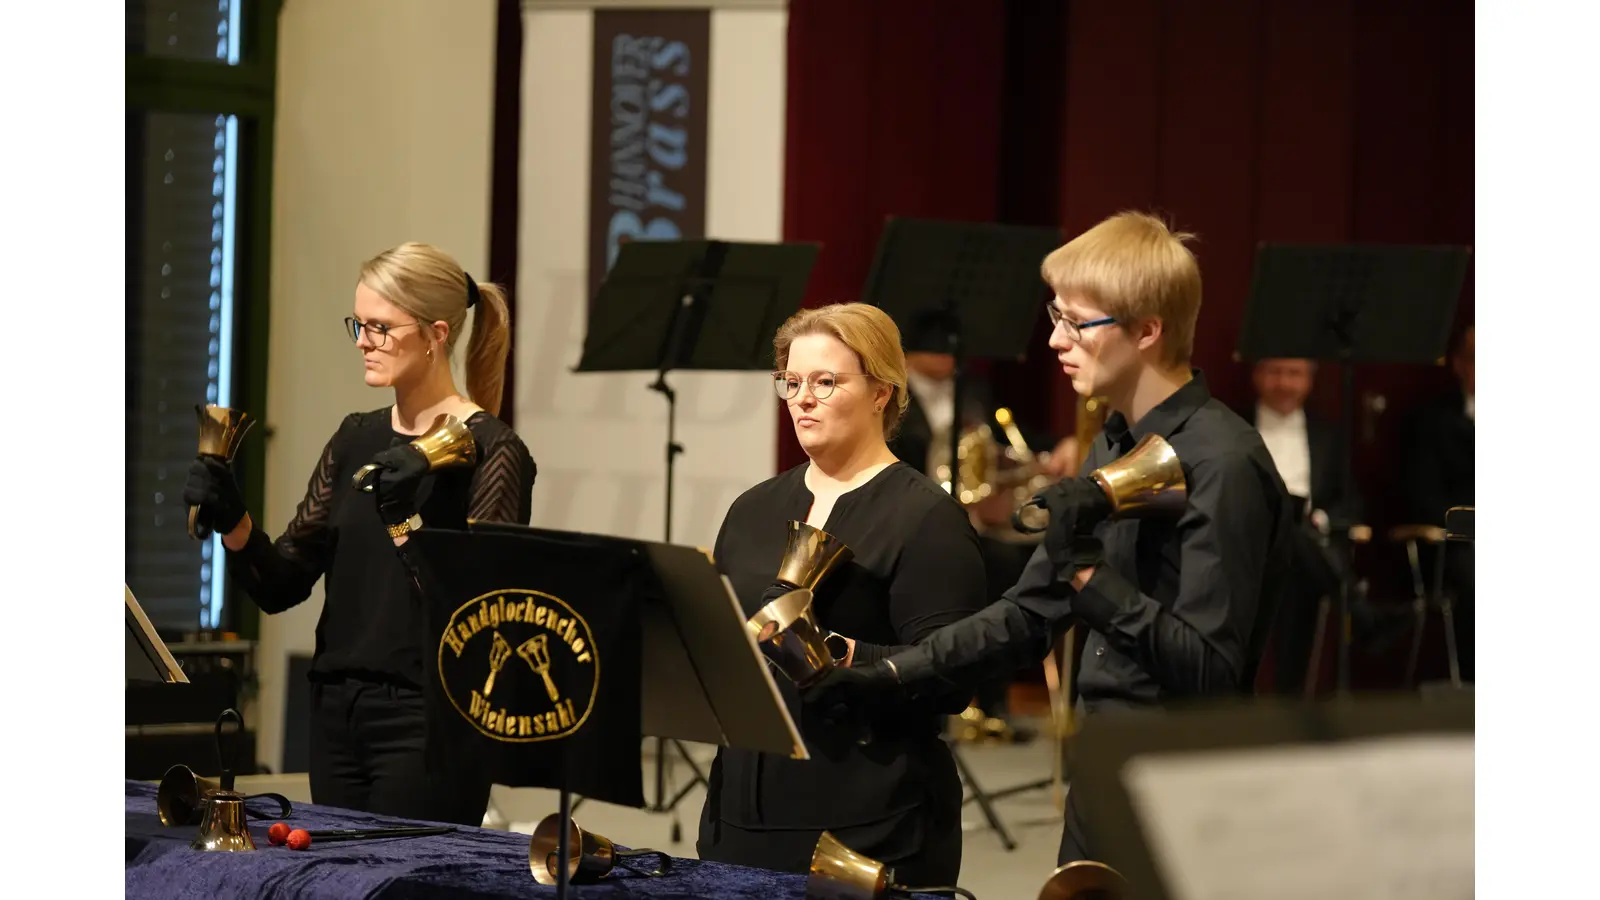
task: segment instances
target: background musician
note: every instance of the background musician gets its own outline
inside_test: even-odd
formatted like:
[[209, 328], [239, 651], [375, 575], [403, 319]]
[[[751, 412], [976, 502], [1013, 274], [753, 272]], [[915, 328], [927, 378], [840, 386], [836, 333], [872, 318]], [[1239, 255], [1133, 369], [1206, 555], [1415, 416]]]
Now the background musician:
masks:
[[[868, 304], [844, 304], [802, 311], [786, 322], [775, 337], [775, 384], [809, 460], [748, 490], [733, 503], [721, 527], [714, 554], [718, 566], [730, 579], [748, 617], [785, 588], [768, 591], [783, 559], [788, 522], [800, 520], [836, 536], [853, 551], [853, 560], [820, 583], [813, 608], [822, 627], [847, 637], [850, 647], [846, 665], [869, 665], [974, 612], [984, 604], [984, 569], [975, 533], [957, 502], [909, 463], [898, 460], [886, 444], [907, 406], [905, 362], [897, 327], [884, 312]], [[860, 746], [856, 728], [833, 725], [800, 704], [793, 684], [780, 677], [778, 683], [813, 757], [809, 761], [727, 748], [719, 751], [711, 770], [697, 847], [701, 858], [789, 872], [807, 872], [820, 833], [826, 829], [854, 850], [893, 865], [902, 883], [952, 884], [960, 871], [962, 789], [949, 748], [940, 737], [944, 715], [962, 710], [968, 696], [957, 693], [882, 711], [871, 718], [872, 742]]]
[[[325, 579], [325, 596], [311, 668], [310, 789], [314, 803], [387, 815], [477, 825], [484, 817], [490, 784], [460, 769], [457, 776], [425, 769], [423, 611], [413, 574], [417, 561], [406, 558], [406, 534], [424, 525], [461, 529], [468, 519], [528, 523], [535, 466], [522, 440], [497, 417], [510, 328], [504, 297], [497, 285], [476, 284], [447, 253], [428, 245], [408, 243], [385, 252], [363, 264], [346, 328], [361, 354], [366, 385], [394, 389], [393, 405], [348, 415], [328, 442], [293, 518], [275, 542], [252, 521], [227, 463], [204, 455], [192, 463], [184, 497], [222, 537], [229, 556], [228, 571], [264, 613], [280, 613], [306, 600], [318, 579]], [[480, 455], [476, 466], [428, 473], [427, 464], [408, 442], [429, 429], [438, 414], [451, 414], [469, 425]], [[457, 390], [451, 371], [450, 356], [465, 328], [469, 309], [477, 309], [466, 355], [467, 394]], [[381, 465], [374, 501], [351, 484], [355, 472], [370, 461]]]
[[[916, 351], [906, 353], [909, 401], [899, 429], [888, 445], [897, 457], [937, 482], [939, 468], [949, 457], [950, 428], [958, 427], [964, 435], [985, 425], [991, 430], [997, 465], [1008, 443], [993, 415], [997, 408], [989, 380], [971, 371], [964, 377], [962, 414], [958, 423], [955, 414], [955, 359], [951, 354]], [[968, 507], [982, 550], [987, 581], [986, 602], [998, 600], [1020, 575], [1037, 541], [1012, 529], [1011, 516], [1017, 505], [1009, 489], [997, 489], [994, 494]], [[1010, 724], [1008, 694], [1014, 673], [1007, 673], [978, 685], [973, 702], [984, 715], [983, 737], [1020, 742], [1031, 740], [1035, 732]], [[1052, 479], [1063, 476], [1075, 453], [1070, 436], [1065, 445], [1040, 454], [1040, 469]], [[1017, 424], [1029, 447], [1049, 446], [1042, 434]]]
[[1255, 426], [1297, 509], [1297, 525], [1292, 534], [1293, 557], [1291, 585], [1282, 600], [1273, 630], [1275, 653], [1274, 688], [1282, 694], [1294, 694], [1304, 690], [1321, 601], [1338, 595], [1341, 571], [1348, 568], [1343, 550], [1350, 527], [1360, 522], [1363, 506], [1358, 490], [1349, 477], [1347, 436], [1339, 425], [1320, 418], [1305, 408], [1316, 376], [1316, 362], [1299, 358], [1269, 358], [1256, 361], [1251, 374], [1257, 402], [1245, 411], [1245, 418]]

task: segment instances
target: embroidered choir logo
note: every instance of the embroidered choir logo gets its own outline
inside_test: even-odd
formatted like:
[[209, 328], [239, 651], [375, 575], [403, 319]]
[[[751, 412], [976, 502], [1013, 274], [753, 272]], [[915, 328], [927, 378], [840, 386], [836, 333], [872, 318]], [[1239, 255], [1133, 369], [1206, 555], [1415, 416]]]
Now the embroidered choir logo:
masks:
[[458, 712], [488, 737], [505, 742], [522, 743], [560, 738], [577, 730], [591, 714], [599, 690], [599, 657], [588, 623], [561, 599], [537, 591], [506, 590], [480, 596], [457, 608], [441, 637], [438, 660], [441, 685]]

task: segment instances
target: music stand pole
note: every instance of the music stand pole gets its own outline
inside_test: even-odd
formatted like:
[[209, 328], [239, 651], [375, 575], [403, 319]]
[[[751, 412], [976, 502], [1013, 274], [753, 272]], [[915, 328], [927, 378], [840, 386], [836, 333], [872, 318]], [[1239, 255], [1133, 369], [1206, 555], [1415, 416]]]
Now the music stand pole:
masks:
[[570, 880], [570, 874], [568, 862], [570, 858], [570, 833], [572, 818], [572, 796], [570, 791], [564, 787], [559, 791], [559, 827], [557, 849], [558, 862], [556, 892], [557, 900], [563, 900], [567, 897]]

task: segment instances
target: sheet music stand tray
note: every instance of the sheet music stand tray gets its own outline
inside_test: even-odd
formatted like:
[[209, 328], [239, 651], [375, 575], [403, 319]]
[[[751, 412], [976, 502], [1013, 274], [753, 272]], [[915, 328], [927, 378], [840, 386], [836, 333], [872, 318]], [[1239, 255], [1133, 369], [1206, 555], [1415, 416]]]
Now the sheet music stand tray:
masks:
[[1285, 750], [1388, 738], [1473, 737], [1475, 725], [1474, 701], [1470, 694], [1445, 694], [1430, 698], [1402, 695], [1336, 699], [1313, 704], [1273, 698], [1194, 707], [1161, 715], [1102, 715], [1082, 731], [1077, 748], [1077, 776], [1072, 785], [1092, 855], [1119, 871], [1128, 880], [1128, 897], [1157, 900], [1178, 896], [1163, 880], [1149, 818], [1143, 817], [1128, 784], [1141, 757], [1198, 755], [1218, 751]]
[[[949, 492], [960, 499], [960, 416], [967, 390], [967, 359], [1022, 360], [1051, 293], [1038, 274], [1043, 259], [1063, 242], [1057, 229], [891, 217], [887, 223], [864, 288], [863, 300], [889, 313], [901, 331], [905, 351], [947, 353], [954, 358], [952, 403], [958, 415], [948, 434]], [[1054, 779], [1031, 782], [992, 793], [985, 791], [957, 747], [951, 746], [958, 770], [987, 822], [1009, 852], [1017, 845], [994, 808], [992, 800], [1050, 786]]]
[[[1444, 356], [1462, 288], [1471, 259], [1471, 248], [1447, 246], [1267, 243], [1258, 247], [1252, 284], [1237, 346], [1237, 356], [1252, 362], [1268, 358], [1301, 358], [1341, 364], [1341, 415], [1346, 483], [1354, 484], [1355, 368], [1357, 364], [1435, 364]], [[1352, 589], [1349, 558], [1340, 570], [1338, 691], [1349, 692]]]
[[[745, 628], [745, 620], [728, 580], [717, 571], [708, 553], [696, 548], [647, 541], [499, 523], [469, 522], [467, 532], [423, 528], [412, 535], [426, 555], [469, 552], [470, 543], [481, 536], [498, 536], [568, 545], [575, 539], [611, 545], [645, 562], [648, 575], [639, 597], [641, 671], [641, 734], [808, 758], [802, 738], [781, 697], [763, 655]], [[576, 808], [570, 789], [560, 788], [560, 822], [557, 857], [566, 859], [570, 819]], [[556, 896], [566, 897], [566, 871], [560, 867]], [[688, 787], [673, 802], [681, 800]]]
[[188, 684], [189, 680], [154, 628], [129, 588], [125, 584], [125, 616], [126, 634], [125, 655], [126, 683], [142, 682], [176, 684]]
[[[648, 386], [668, 400], [664, 541], [672, 541], [676, 456], [685, 450], [676, 440], [676, 392], [665, 379], [669, 371], [770, 371], [772, 338], [779, 326], [800, 307], [820, 245], [800, 243], [750, 243], [703, 239], [672, 241], [633, 241], [624, 244], [590, 307], [587, 335], [576, 373], [654, 371], [657, 379]], [[666, 741], [658, 738], [656, 749], [656, 800], [650, 812], [675, 811], [677, 799], [665, 804]], [[681, 744], [672, 745], [694, 773], [690, 786], [706, 781]], [[673, 822], [674, 843], [681, 838], [681, 824]]]

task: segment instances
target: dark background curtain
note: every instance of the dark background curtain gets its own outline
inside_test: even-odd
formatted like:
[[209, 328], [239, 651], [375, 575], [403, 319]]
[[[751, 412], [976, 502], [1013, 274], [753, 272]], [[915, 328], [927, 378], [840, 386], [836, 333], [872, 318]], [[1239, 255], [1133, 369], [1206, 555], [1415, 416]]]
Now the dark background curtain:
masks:
[[[858, 300], [884, 219], [892, 215], [1059, 226], [1070, 237], [1123, 208], [1154, 210], [1196, 235], [1206, 290], [1194, 357], [1219, 397], [1239, 409], [1253, 402], [1247, 366], [1232, 359], [1259, 241], [1473, 243], [1473, 7], [1463, 0], [1319, 0], [1315, 2], [1131, 0], [1088, 2], [921, 0], [792, 0], [789, 31], [785, 238], [823, 243], [806, 305]], [[1358, 423], [1358, 471], [1378, 525], [1387, 524], [1388, 465], [1404, 416], [1422, 395], [1452, 383], [1448, 368], [1360, 367], [1357, 393], [1386, 397], [1388, 412]], [[1070, 385], [1056, 375], [1049, 352], [1035, 352], [1026, 363], [993, 366], [1000, 401], [1060, 434], [1070, 433], [1075, 407]], [[1339, 369], [1322, 368], [1311, 407], [1328, 418], [1339, 414]], [[778, 466], [785, 469], [805, 459], [780, 409]], [[1474, 318], [1470, 279], [1457, 318], [1457, 334]], [[1044, 316], [1034, 346], [1044, 350]]]

